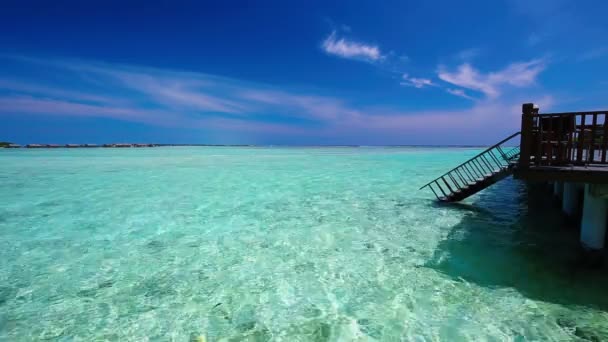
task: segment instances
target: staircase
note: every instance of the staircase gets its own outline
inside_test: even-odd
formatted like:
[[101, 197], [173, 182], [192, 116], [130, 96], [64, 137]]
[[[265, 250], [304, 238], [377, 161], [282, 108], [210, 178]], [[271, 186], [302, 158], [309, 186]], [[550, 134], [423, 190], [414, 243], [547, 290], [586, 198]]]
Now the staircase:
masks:
[[511, 175], [517, 164], [516, 162], [519, 156], [519, 146], [512, 148], [505, 147], [511, 140], [521, 133], [517, 132], [456, 167], [443, 175], [424, 185], [420, 189], [428, 188], [432, 190], [438, 200], [442, 202], [456, 202], [464, 199]]

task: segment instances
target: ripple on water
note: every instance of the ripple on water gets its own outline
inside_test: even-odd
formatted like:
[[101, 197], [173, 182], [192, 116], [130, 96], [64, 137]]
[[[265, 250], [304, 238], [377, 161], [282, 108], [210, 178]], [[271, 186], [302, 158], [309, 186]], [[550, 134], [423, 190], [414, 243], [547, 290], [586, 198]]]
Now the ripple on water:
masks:
[[604, 275], [582, 271], [572, 266], [577, 245], [576, 231], [563, 226], [559, 217], [550, 211], [544, 201], [526, 197], [526, 188], [514, 180], [503, 181], [459, 205], [438, 205], [418, 186], [478, 152], [470, 149], [392, 149], [160, 148], [145, 150], [83, 150], [29, 151], [28, 156], [4, 155], [0, 176], [12, 180], [0, 184], [0, 340], [14, 341], [47, 340], [201, 340], [255, 341], [532, 340], [608, 340], [608, 281]]

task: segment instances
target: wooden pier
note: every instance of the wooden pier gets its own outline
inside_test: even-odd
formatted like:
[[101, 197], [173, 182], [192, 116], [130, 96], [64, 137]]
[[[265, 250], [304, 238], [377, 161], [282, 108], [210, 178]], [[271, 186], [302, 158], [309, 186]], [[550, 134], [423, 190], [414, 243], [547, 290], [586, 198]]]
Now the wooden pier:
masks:
[[433, 192], [439, 201], [446, 202], [460, 201], [511, 175], [528, 183], [544, 183], [553, 185], [554, 196], [560, 200], [564, 213], [569, 216], [581, 216], [581, 243], [585, 250], [596, 252], [603, 249], [606, 244], [606, 227], [608, 223], [608, 110], [604, 111], [571, 112], [565, 113], [540, 113], [538, 107], [531, 103], [522, 105], [521, 131], [508, 137], [439, 177], [424, 185], [421, 189], [428, 188]]

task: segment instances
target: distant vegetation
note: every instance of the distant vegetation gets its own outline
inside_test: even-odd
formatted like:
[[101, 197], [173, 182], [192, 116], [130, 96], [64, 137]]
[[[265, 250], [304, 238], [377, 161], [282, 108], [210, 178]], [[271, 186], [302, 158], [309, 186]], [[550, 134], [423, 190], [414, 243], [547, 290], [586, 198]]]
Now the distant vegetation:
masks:
[[0, 142], [0, 148], [5, 147], [7, 147], [13, 143], [7, 142]]

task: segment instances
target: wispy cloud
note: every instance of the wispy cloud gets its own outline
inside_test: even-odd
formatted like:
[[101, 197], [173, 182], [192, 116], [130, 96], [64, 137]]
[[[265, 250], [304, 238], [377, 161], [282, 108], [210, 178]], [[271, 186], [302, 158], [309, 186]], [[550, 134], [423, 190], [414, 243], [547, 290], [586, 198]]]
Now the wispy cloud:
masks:
[[28, 96], [2, 96], [0, 99], [0, 113], [20, 113], [42, 115], [76, 116], [79, 117], [100, 117], [111, 118], [126, 121], [139, 122], [153, 124], [161, 126], [176, 126], [178, 116], [173, 116], [173, 120], [167, 120], [167, 115], [163, 111], [155, 110], [148, 110], [141, 108], [115, 106], [95, 105], [81, 103], [64, 100], [60, 100], [30, 97]]
[[326, 123], [335, 121], [350, 122], [361, 116], [360, 112], [352, 108], [342, 100], [332, 97], [307, 94], [296, 94], [279, 90], [275, 90], [245, 89], [238, 95], [245, 100], [253, 101], [261, 109], [273, 111], [282, 110], [289, 116], [296, 116], [305, 119]]
[[439, 78], [444, 81], [458, 86], [483, 92], [487, 95], [493, 97], [497, 96], [498, 92], [494, 85], [490, 84], [487, 76], [481, 74], [469, 64], [466, 63], [459, 66], [455, 72], [448, 72], [444, 67], [440, 67], [438, 74]]
[[[499, 129], [516, 128], [518, 124], [518, 108], [491, 99], [475, 101], [470, 109], [449, 111], [441, 110], [407, 110], [395, 105], [377, 106], [361, 105], [350, 99], [319, 94], [194, 72], [177, 71], [76, 60], [31, 60], [21, 60], [30, 70], [39, 67], [43, 72], [34, 79], [14, 74], [6, 79], [0, 78], [0, 115], [58, 116], [71, 117], [95, 117], [134, 122], [163, 127], [210, 130], [223, 136], [238, 136], [258, 134], [268, 137], [284, 136], [288, 137], [299, 136], [303, 141], [331, 143], [404, 143], [420, 141], [426, 137], [419, 132], [427, 132], [429, 123], [433, 121], [433, 129], [438, 138], [431, 141], [438, 144], [462, 142], [462, 137], [468, 136], [486, 124], [501, 120], [511, 124], [501, 125]], [[486, 132], [467, 143], [489, 142], [496, 138], [496, 132]], [[425, 87], [436, 84], [429, 79], [405, 77], [415, 86]], [[455, 89], [449, 92], [460, 97], [470, 98], [463, 90]], [[58, 83], [53, 73], [59, 74], [69, 82]], [[522, 83], [527, 81], [510, 79], [509, 82]], [[504, 118], [507, 113], [513, 114], [510, 120]], [[454, 128], [458, 128], [459, 135], [454, 135]]]
[[403, 74], [402, 76], [402, 80], [400, 84], [406, 86], [411, 86], [417, 88], [423, 88], [429, 86], [436, 86], [436, 85], [431, 79], [425, 78], [421, 78], [411, 77], [407, 74]]
[[377, 61], [383, 58], [380, 48], [378, 46], [349, 40], [345, 38], [338, 38], [335, 30], [322, 42], [322, 48], [326, 53], [349, 59], [369, 61]]
[[76, 90], [67, 90], [55, 87], [29, 83], [14, 80], [4, 79], [0, 79], [0, 90], [10, 91], [19, 93], [35, 95], [43, 95], [51, 98], [62, 99], [79, 98], [82, 102], [101, 103], [112, 103], [116, 104], [123, 101], [109, 96], [105, 96], [87, 93]]
[[515, 87], [523, 87], [528, 86], [534, 83], [537, 77], [546, 67], [546, 62], [540, 58], [526, 62], [513, 63], [501, 70], [484, 74], [476, 69], [468, 63], [461, 64], [455, 71], [450, 72], [443, 66], [439, 66], [438, 77], [443, 81], [460, 87], [481, 92], [491, 98], [495, 98], [500, 95], [502, 87], [507, 85]]
[[473, 99], [471, 96], [467, 95], [465, 91], [462, 89], [447, 88], [446, 91], [451, 94], [457, 96], [465, 98], [470, 100], [474, 100]]

